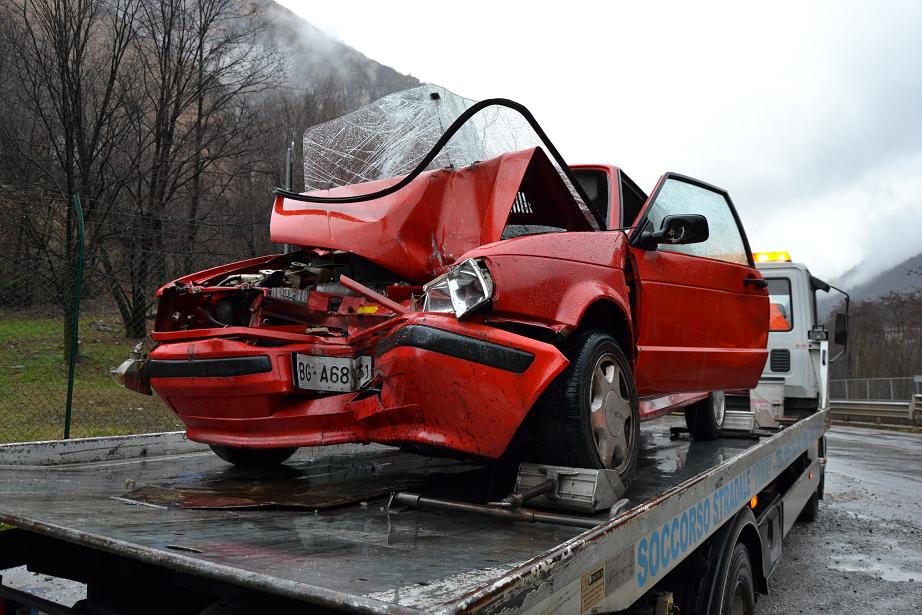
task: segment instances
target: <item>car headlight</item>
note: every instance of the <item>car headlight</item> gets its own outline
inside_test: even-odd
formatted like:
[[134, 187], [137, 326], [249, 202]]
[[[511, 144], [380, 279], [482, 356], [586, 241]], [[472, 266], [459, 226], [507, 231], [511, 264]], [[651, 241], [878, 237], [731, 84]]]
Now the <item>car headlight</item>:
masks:
[[477, 259], [467, 259], [443, 275], [433, 280], [424, 286], [424, 311], [437, 312], [454, 312], [458, 319], [492, 300], [494, 288], [493, 280], [485, 263]]

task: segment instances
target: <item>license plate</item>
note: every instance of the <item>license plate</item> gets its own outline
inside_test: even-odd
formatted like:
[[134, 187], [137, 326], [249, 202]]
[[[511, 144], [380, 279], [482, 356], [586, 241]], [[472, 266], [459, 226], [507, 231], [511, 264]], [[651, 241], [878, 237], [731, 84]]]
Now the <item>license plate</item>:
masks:
[[293, 357], [294, 385], [302, 389], [338, 392], [350, 392], [357, 391], [371, 380], [372, 374], [372, 360], [370, 356], [348, 357], [332, 357], [309, 355], [294, 353]]

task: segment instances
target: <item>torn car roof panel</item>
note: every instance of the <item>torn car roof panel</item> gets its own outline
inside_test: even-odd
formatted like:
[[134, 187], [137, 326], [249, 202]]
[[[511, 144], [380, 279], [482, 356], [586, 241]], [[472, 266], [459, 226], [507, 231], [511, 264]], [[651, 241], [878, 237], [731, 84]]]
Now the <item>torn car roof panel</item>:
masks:
[[[333, 250], [348, 250], [411, 280], [426, 281], [473, 249], [500, 240], [506, 224], [539, 224], [571, 231], [592, 230], [590, 223], [544, 151], [536, 147], [503, 155], [456, 170], [446, 169], [424, 172], [403, 189], [393, 194], [366, 202], [343, 204], [332, 203], [318, 204], [277, 197], [272, 214], [270, 232], [272, 241]], [[388, 186], [401, 178], [392, 178], [313, 192], [319, 196], [350, 196], [370, 193]]]

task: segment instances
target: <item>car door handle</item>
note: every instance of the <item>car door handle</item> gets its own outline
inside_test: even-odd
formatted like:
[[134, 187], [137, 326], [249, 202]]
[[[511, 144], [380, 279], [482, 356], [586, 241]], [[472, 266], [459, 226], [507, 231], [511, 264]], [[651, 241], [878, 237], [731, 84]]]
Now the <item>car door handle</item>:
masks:
[[742, 283], [746, 286], [757, 289], [762, 289], [767, 287], [768, 285], [767, 281], [761, 278], [751, 277], [745, 277]]

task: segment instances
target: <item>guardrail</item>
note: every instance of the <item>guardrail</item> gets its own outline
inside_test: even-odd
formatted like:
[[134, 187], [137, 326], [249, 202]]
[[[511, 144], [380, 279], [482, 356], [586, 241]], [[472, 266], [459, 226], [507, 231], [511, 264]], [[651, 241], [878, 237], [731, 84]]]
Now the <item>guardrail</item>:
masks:
[[868, 423], [916, 427], [922, 427], [922, 395], [915, 395], [911, 401], [879, 401], [857, 400], [830, 400], [830, 413], [833, 420], [845, 422]]
[[840, 400], [851, 401], [855, 400], [870, 401], [901, 401], [909, 399], [914, 395], [922, 394], [922, 375], [908, 377], [896, 377], [833, 379], [829, 381], [830, 396]]

